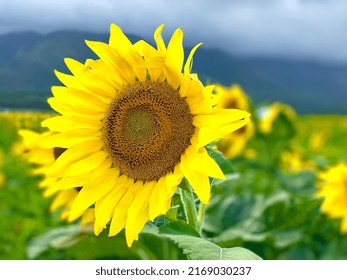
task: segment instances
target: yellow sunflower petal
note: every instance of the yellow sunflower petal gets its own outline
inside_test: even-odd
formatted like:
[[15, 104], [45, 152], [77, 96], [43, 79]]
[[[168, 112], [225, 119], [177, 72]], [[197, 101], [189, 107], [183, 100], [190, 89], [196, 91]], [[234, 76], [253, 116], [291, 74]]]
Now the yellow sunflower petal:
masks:
[[119, 76], [125, 83], [130, 83], [134, 81], [134, 73], [132, 67], [125, 61], [118, 58], [118, 55], [114, 49], [110, 48], [110, 46], [104, 43], [99, 42], [87, 41], [86, 42], [86, 43], [90, 49], [100, 57], [100, 58], [110, 69], [114, 69], [115, 74]]
[[183, 37], [183, 33], [182, 29], [177, 29], [174, 33], [168, 45], [166, 56], [166, 77], [169, 84], [176, 90], [180, 85], [182, 76], [181, 71], [183, 65], [184, 57], [184, 52], [182, 44]]
[[189, 94], [187, 98], [187, 102], [190, 106], [191, 112], [194, 115], [198, 115], [211, 114], [212, 110], [212, 93], [214, 86], [212, 85], [204, 87], [201, 86], [199, 81], [192, 80], [192, 83], [195, 83], [195, 87], [197, 92], [197, 94]]
[[151, 181], [144, 184], [137, 193], [133, 201], [128, 210], [126, 222], [126, 237], [129, 248], [133, 241], [137, 239], [139, 233], [149, 218], [149, 204], [153, 190], [156, 183], [155, 181]]
[[[92, 154], [74, 163], [73, 163], [60, 173], [60, 176], [80, 176], [83, 174], [88, 173], [94, 170], [98, 167], [104, 162], [108, 155], [105, 151], [100, 151]], [[111, 166], [111, 161], [109, 165]]]
[[[110, 169], [106, 166], [101, 165], [100, 170], [107, 170], [101, 173], [97, 172], [91, 176], [89, 181], [85, 184], [77, 196], [72, 205], [71, 210], [69, 217], [69, 221], [73, 221], [83, 214], [84, 210], [85, 210], [98, 200], [103, 197], [112, 190], [115, 184], [119, 174], [119, 170], [114, 168]], [[101, 180], [102, 184], [98, 184]], [[94, 186], [98, 185], [98, 187]]]
[[166, 48], [162, 35], [162, 31], [164, 27], [164, 24], [163, 24], [159, 26], [154, 33], [154, 39], [156, 43], [158, 51], [162, 53], [164, 56], [166, 53]]
[[97, 69], [92, 69], [95, 71], [90, 71], [91, 65], [95, 65], [96, 62], [89, 60], [86, 63], [88, 64], [82, 64], [72, 59], [67, 58], [64, 60], [67, 66], [74, 75], [82, 85], [84, 89], [76, 89], [78, 90], [82, 90], [88, 94], [85, 95], [91, 95], [102, 99], [109, 98], [108, 99], [113, 96], [114, 88], [114, 83], [109, 81], [114, 81], [109, 79], [105, 79], [106, 73], [102, 76], [98, 75]]
[[126, 51], [132, 48], [132, 44], [130, 40], [125, 35], [120, 27], [114, 24], [111, 24], [110, 29], [110, 34], [109, 45], [114, 48], [119, 49], [120, 49], [119, 46], [125, 50]]
[[189, 165], [191, 169], [195, 170], [197, 172], [201, 173], [210, 177], [221, 179], [225, 179], [225, 175], [224, 174], [217, 163], [209, 156], [205, 148], [200, 148], [197, 152], [191, 145], [186, 151], [185, 158], [187, 161], [186, 165], [187, 164]]
[[57, 77], [63, 84], [69, 88], [82, 90], [86, 90], [85, 86], [78, 80], [75, 76], [66, 74], [55, 70], [54, 72]]
[[97, 236], [104, 228], [111, 218], [114, 212], [114, 208], [125, 193], [128, 188], [124, 187], [128, 179], [125, 175], [121, 175], [123, 176], [119, 177], [110, 193], [106, 196], [97, 201], [95, 208], [95, 222], [94, 231]]
[[[117, 50], [117, 52], [122, 59], [128, 62], [129, 66], [134, 67], [136, 74], [140, 81], [146, 81], [146, 72], [144, 68], [140, 67], [144, 62], [140, 54], [136, 50], [136, 49], [125, 35], [120, 27], [112, 23], [110, 30], [111, 35], [110, 36], [109, 45]], [[117, 46], [123, 46], [120, 48]]]
[[198, 143], [197, 147], [200, 148], [205, 146], [209, 143], [213, 142], [220, 139], [226, 135], [240, 128], [246, 124], [248, 120], [247, 121], [246, 119], [241, 121], [237, 121], [233, 123], [224, 125], [218, 128], [214, 128], [202, 127], [199, 131], [199, 136]]
[[86, 141], [90, 141], [95, 143], [98, 148], [99, 148], [103, 145], [98, 140], [101, 135], [101, 132], [88, 128], [77, 128], [79, 129], [74, 129], [64, 132], [57, 134], [51, 135], [41, 139], [41, 146], [47, 148], [61, 147], [62, 148], [68, 148]]
[[210, 198], [210, 185], [209, 178], [208, 176], [195, 171], [190, 168], [189, 163], [185, 156], [182, 156], [182, 159], [180, 164], [180, 168], [185, 177], [193, 188], [198, 197], [203, 204], [207, 204], [209, 202]]
[[341, 233], [347, 233], [347, 215], [344, 215], [341, 222], [340, 229]]
[[[88, 95], [84, 96], [83, 95], [78, 97], [77, 94], [73, 94], [71, 91], [68, 95], [58, 92], [54, 91], [60, 87], [53, 87], [51, 92], [55, 92], [56, 97], [49, 100], [50, 105], [55, 107], [60, 113], [64, 113], [66, 110], [71, 112], [72, 111], [82, 114], [87, 114], [89, 111], [89, 115], [93, 115], [100, 118], [104, 115], [107, 108], [105, 104], [98, 106], [97, 100]], [[59, 108], [56, 106], [60, 106]]]
[[[133, 200], [135, 196], [134, 194], [136, 193], [135, 185], [133, 179], [129, 178], [128, 179], [125, 185], [127, 189], [126, 193], [124, 194], [115, 207], [110, 226], [109, 231], [109, 236], [113, 236], [119, 233], [124, 227], [126, 222], [127, 212], [127, 211]], [[139, 185], [136, 185], [137, 189]]]
[[130, 232], [126, 227], [126, 239], [128, 247], [131, 247], [133, 242], [136, 240], [138, 240], [138, 236], [140, 232], [149, 218], [148, 210], [148, 206], [145, 207], [139, 214], [137, 217], [137, 222], [134, 226]]
[[183, 40], [183, 30], [180, 28], [174, 32], [173, 36], [172, 36], [167, 48], [166, 58], [166, 62], [168, 66], [178, 72], [181, 72], [183, 64], [184, 58], [184, 51], [182, 42]]
[[[87, 93], [87, 92], [76, 89], [69, 89], [65, 87], [59, 86], [53, 86], [51, 89], [54, 96], [61, 102], [77, 103], [80, 107], [80, 105], [87, 106], [89, 109], [92, 103], [93, 107], [90, 112], [91, 113], [95, 109], [97, 109], [103, 111], [107, 110], [107, 103], [105, 103], [105, 99], [100, 99], [98, 96]], [[109, 98], [109, 102], [112, 102], [111, 98]]]
[[[64, 132], [70, 130], [82, 128], [95, 128], [98, 123], [99, 122], [91, 121], [81, 121], [83, 120], [76, 121], [68, 118], [64, 116], [57, 116], [45, 120], [40, 124], [44, 127], [46, 127], [54, 131]], [[100, 130], [102, 126], [102, 121], [99, 124]]]
[[199, 128], [198, 144], [198, 148], [202, 147], [227, 135], [248, 123], [250, 114], [244, 111], [239, 110], [223, 109], [215, 109], [211, 115], [201, 115], [195, 116], [193, 122], [195, 126]]
[[144, 61], [143, 67], [148, 70], [149, 74], [151, 80], [155, 81], [160, 79], [160, 78], [164, 79], [163, 75], [163, 67], [165, 63], [165, 61], [161, 54], [154, 48], [143, 40], [140, 40], [134, 44], [134, 46], [137, 50], [143, 57]]
[[168, 192], [169, 196], [172, 196], [176, 190], [178, 185], [179, 185], [183, 178], [184, 177], [179, 167], [179, 165], [176, 165], [173, 173], [170, 173], [166, 175], [166, 185]]
[[46, 188], [46, 189], [43, 196], [48, 197], [55, 193], [59, 191], [64, 191], [68, 189], [73, 189], [85, 185], [85, 177], [64, 177], [60, 179], [55, 180], [57, 181], [56, 182]]
[[196, 45], [191, 51], [186, 61], [184, 68], [184, 73], [185, 75], [189, 75], [191, 71], [192, 66], [193, 56], [196, 51], [202, 44], [203, 43], [200, 43]]
[[154, 219], [158, 216], [162, 214], [165, 214], [165, 210], [163, 209], [161, 201], [162, 202], [167, 196], [166, 183], [166, 179], [167, 178], [163, 177], [159, 179], [159, 180], [155, 185], [152, 192], [151, 196], [149, 200], [149, 220], [154, 221]]
[[49, 169], [52, 176], [53, 175], [59, 176], [59, 174], [71, 164], [76, 162], [81, 159], [88, 156], [97, 151], [100, 150], [100, 145], [99, 141], [95, 140], [96, 141], [85, 141], [84, 139], [84, 142], [79, 143], [76, 145], [72, 146], [62, 154], [59, 157], [53, 164]]
[[83, 214], [81, 221], [81, 225], [84, 226], [88, 224], [90, 224], [94, 223], [95, 219], [95, 213], [94, 208], [88, 208]]
[[213, 114], [205, 115], [199, 115], [194, 117], [194, 121], [193, 122], [196, 127], [204, 127], [217, 128], [223, 125], [228, 124], [246, 119], [248, 120], [248, 119], [250, 115], [248, 112], [236, 109], [214, 109], [212, 113]]
[[71, 104], [67, 105], [67, 104], [60, 101], [59, 99], [55, 98], [48, 98], [48, 100], [47, 101], [52, 108], [63, 115], [77, 114], [86, 116], [86, 114], [90, 118], [100, 119], [104, 116], [105, 112], [102, 110], [96, 111], [98, 110], [90, 110], [93, 111], [89, 114], [87, 114], [87, 113], [90, 108], [81, 106], [82, 107], [78, 107], [78, 104]]
[[[144, 63], [140, 53], [137, 50], [130, 41], [125, 35], [121, 29], [121, 28], [116, 25], [112, 24], [111, 27], [110, 46], [114, 48], [122, 59], [123, 61], [127, 61], [130, 67], [134, 67], [135, 69]], [[121, 45], [123, 47], [117, 47]], [[140, 77], [140, 80], [142, 80], [142, 77]]]
[[68, 189], [70, 190], [65, 190], [60, 192], [55, 198], [50, 206], [50, 210], [53, 211], [57, 210], [58, 209], [63, 206], [73, 202], [78, 193], [78, 191], [74, 189]]
[[88, 65], [85, 65], [71, 58], [65, 58], [64, 61], [66, 65], [71, 72], [74, 76], [78, 76], [78, 75], [87, 71], [88, 69]]

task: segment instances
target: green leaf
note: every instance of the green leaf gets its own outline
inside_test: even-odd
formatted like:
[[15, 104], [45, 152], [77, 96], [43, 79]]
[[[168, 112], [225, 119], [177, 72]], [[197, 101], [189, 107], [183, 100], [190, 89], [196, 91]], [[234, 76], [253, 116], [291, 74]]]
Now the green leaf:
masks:
[[[106, 231], [97, 236], [92, 233], [83, 235], [76, 244], [64, 250], [58, 250], [56, 254], [58, 257], [64, 254], [64, 259], [90, 260], [107, 259], [119, 259], [123, 260], [146, 259], [157, 259], [144, 245], [139, 242], [133, 244], [131, 248], [127, 247], [123, 230], [120, 234], [108, 238]], [[41, 255], [39, 259], [45, 259], [45, 255]]]
[[38, 257], [42, 253], [46, 251], [50, 248], [60, 249], [64, 249], [69, 247], [75, 244], [79, 241], [81, 230], [81, 226], [78, 224], [77, 224], [56, 228], [48, 231], [42, 235], [35, 238], [30, 242], [27, 248], [27, 254], [29, 259], [34, 259]]
[[212, 241], [222, 246], [232, 246], [241, 242], [252, 242], [257, 243], [264, 242], [270, 236], [268, 233], [264, 232], [258, 233], [254, 233], [249, 230], [247, 230], [247, 228], [242, 227], [243, 223], [239, 226], [235, 226], [235, 228], [231, 228], [224, 231], [219, 235], [210, 239]]
[[167, 234], [166, 236], [175, 242], [182, 249], [184, 254], [188, 255], [191, 259], [196, 260], [260, 260], [261, 258], [252, 252], [246, 249], [240, 247], [228, 248], [222, 248], [215, 244], [208, 241], [204, 239], [192, 236], [182, 235], [177, 235]]
[[222, 184], [227, 184], [231, 181], [239, 178], [240, 176], [239, 174], [235, 173], [231, 174], [227, 174], [225, 175], [225, 179], [223, 180], [224, 179], [219, 179], [213, 178], [210, 184], [214, 187], [214, 186], [218, 186]]
[[[130, 249], [126, 244], [124, 230], [121, 233], [114, 237], [108, 237], [106, 232], [101, 233], [98, 237], [84, 227], [81, 231], [81, 225], [77, 224], [51, 229], [44, 234], [33, 239], [29, 244], [27, 250], [27, 254], [29, 259], [56, 259], [126, 259], [159, 259], [146, 245], [136, 241]], [[150, 228], [146, 226], [147, 232], [155, 232], [154, 226]]]
[[274, 241], [274, 246], [275, 246], [282, 249], [283, 248], [288, 247], [299, 242], [303, 237], [303, 234], [302, 229], [297, 229], [293, 230], [289, 230], [276, 233], [273, 234]]
[[224, 174], [228, 174], [234, 172], [231, 162], [222, 155], [219, 151], [212, 147], [208, 146], [206, 146], [206, 149], [208, 153], [217, 163], [220, 167]]
[[199, 233], [191, 226], [186, 223], [185, 221], [174, 221], [160, 228], [159, 231], [160, 234], [181, 235], [191, 236], [200, 237]]

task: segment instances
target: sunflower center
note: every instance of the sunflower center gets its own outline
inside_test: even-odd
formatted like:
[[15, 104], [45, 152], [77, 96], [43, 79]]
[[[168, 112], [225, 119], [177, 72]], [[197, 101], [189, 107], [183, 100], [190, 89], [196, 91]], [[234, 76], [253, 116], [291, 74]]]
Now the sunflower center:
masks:
[[238, 108], [236, 100], [230, 99], [232, 100], [228, 100], [223, 107], [229, 109], [231, 109]]
[[108, 113], [104, 123], [104, 140], [106, 149], [110, 155], [114, 164], [125, 174], [136, 180], [149, 181], [156, 180], [170, 172], [174, 171], [174, 167], [180, 162], [181, 155], [183, 154], [190, 144], [190, 140], [194, 133], [195, 129], [192, 123], [193, 117], [184, 98], [180, 97], [178, 90], [175, 90], [165, 82], [159, 82], [148, 81], [144, 82], [138, 82], [124, 88], [110, 105]]
[[138, 106], [138, 107], [128, 110], [127, 115], [125, 119], [125, 130], [124, 132], [126, 136], [131, 142], [139, 144], [144, 143], [150, 139], [155, 133], [156, 125], [154, 114], [148, 106]]

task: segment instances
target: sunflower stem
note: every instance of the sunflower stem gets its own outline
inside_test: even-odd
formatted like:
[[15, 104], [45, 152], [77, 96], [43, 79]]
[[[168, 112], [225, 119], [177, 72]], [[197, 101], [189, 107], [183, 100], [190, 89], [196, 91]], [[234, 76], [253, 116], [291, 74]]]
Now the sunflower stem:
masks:
[[181, 198], [186, 216], [187, 222], [190, 225], [198, 232], [200, 232], [200, 225], [197, 214], [195, 202], [194, 197], [191, 186], [190, 185], [185, 179], [183, 179], [180, 185], [181, 185], [180, 191], [181, 195]]
[[201, 234], [203, 223], [204, 216], [205, 212], [205, 206], [204, 204], [200, 202], [198, 213], [198, 220], [200, 227], [200, 231], [199, 233]]

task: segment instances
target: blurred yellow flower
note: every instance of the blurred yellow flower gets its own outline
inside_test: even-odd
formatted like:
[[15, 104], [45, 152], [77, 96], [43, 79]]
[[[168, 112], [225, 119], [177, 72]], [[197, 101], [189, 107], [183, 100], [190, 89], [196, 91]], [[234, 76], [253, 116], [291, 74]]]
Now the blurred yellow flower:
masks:
[[315, 131], [311, 133], [309, 140], [309, 148], [313, 151], [317, 152], [321, 150], [323, 147], [326, 141], [327, 136], [325, 131]]
[[34, 112], [14, 111], [11, 111], [7, 112], [0, 112], [0, 117], [1, 117], [10, 121], [13, 125], [19, 129], [40, 129], [41, 127], [41, 122], [46, 119], [53, 116], [55, 114], [44, 112]]
[[281, 165], [283, 169], [291, 172], [297, 172], [307, 170], [313, 170], [315, 169], [315, 165], [312, 161], [306, 160], [303, 157], [303, 153], [300, 149], [296, 149], [292, 151], [283, 150], [281, 154]]
[[95, 205], [95, 218], [94, 232], [98, 235], [110, 222], [109, 235], [114, 236], [124, 228], [128, 246], [138, 239], [138, 235], [148, 220], [152, 221], [158, 216], [166, 213], [170, 206], [172, 197], [183, 178], [187, 178], [202, 203], [207, 204], [210, 198], [210, 188], [209, 177], [224, 178], [223, 173], [216, 162], [207, 153], [205, 145], [217, 140], [247, 124], [250, 114], [241, 110], [230, 110], [211, 107], [213, 86], [203, 86], [196, 74], [191, 73], [193, 54], [200, 45], [194, 46], [184, 65], [183, 30], [177, 28], [166, 47], [162, 35], [163, 25], [159, 26], [154, 34], [157, 49], [142, 40], [132, 44], [119, 27], [112, 23], [109, 44], [87, 41], [87, 45], [99, 56], [99, 60], [87, 60], [84, 65], [72, 59], [65, 59], [65, 63], [73, 75], [56, 72], [57, 76], [65, 86], [52, 87], [53, 96], [48, 101], [52, 108], [62, 115], [47, 120], [42, 124], [57, 133], [49, 141], [53, 147], [59, 146], [67, 149], [62, 156], [57, 159], [50, 169], [51, 175], [62, 177], [60, 188], [75, 187], [77, 181], [83, 186], [73, 203], [69, 216], [70, 222], [83, 214], [90, 206]]
[[0, 188], [4, 186], [5, 182], [5, 176], [1, 171], [0, 169]]
[[[215, 108], [234, 109], [238, 109], [248, 111], [250, 111], [250, 104], [249, 99], [246, 94], [239, 85], [235, 84], [228, 88], [220, 85], [215, 85], [215, 92], [214, 101], [216, 104]], [[247, 142], [254, 134], [254, 126], [252, 120], [246, 124], [246, 125], [239, 129], [225, 136], [218, 142], [217, 147], [227, 158], [232, 158], [240, 154], [243, 150]]]
[[268, 106], [259, 108], [258, 112], [259, 122], [259, 128], [262, 133], [267, 134], [272, 132], [274, 123], [279, 117], [280, 115], [284, 115], [288, 120], [294, 120], [296, 117], [296, 113], [294, 109], [290, 106], [286, 104], [276, 102]]
[[331, 218], [341, 218], [341, 224], [340, 229], [341, 233], [347, 233], [347, 165], [344, 163], [340, 163], [337, 165], [329, 168], [328, 170], [320, 172], [318, 175], [319, 180], [318, 185], [318, 190], [316, 194], [319, 197], [323, 197], [324, 199], [321, 205], [322, 211]]
[[[60, 218], [67, 221], [72, 204], [80, 189], [77, 184], [75, 188], [65, 189], [58, 189], [54, 186], [60, 181], [59, 177], [49, 175], [49, 169], [55, 161], [65, 150], [61, 148], [48, 148], [42, 144], [44, 139], [52, 133], [47, 132], [41, 134], [34, 131], [21, 129], [23, 130], [19, 130], [19, 134], [22, 138], [22, 140], [19, 144], [15, 145], [15, 152], [17, 155], [21, 154], [28, 162], [34, 165], [33, 170], [33, 174], [39, 175], [43, 175], [43, 178], [40, 183], [39, 186], [45, 190], [43, 194], [47, 197], [55, 194], [55, 196], [50, 207], [51, 212], [61, 208]], [[94, 222], [94, 209], [89, 209], [84, 214], [82, 218], [82, 225]]]
[[246, 150], [245, 148], [244, 154], [243, 152], [245, 158], [251, 160], [256, 159], [257, 155], [257, 150], [256, 150], [252, 148], [247, 148]]

